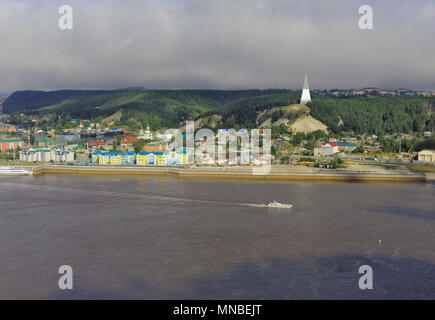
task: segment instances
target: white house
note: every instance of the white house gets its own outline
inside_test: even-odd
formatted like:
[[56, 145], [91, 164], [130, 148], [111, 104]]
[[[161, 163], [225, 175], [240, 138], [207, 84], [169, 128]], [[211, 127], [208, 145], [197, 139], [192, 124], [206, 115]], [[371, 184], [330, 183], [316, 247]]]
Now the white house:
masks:
[[330, 142], [328, 143], [322, 143], [320, 147], [321, 148], [314, 148], [314, 156], [328, 156], [333, 155], [337, 153], [339, 153], [339, 148], [337, 144]]

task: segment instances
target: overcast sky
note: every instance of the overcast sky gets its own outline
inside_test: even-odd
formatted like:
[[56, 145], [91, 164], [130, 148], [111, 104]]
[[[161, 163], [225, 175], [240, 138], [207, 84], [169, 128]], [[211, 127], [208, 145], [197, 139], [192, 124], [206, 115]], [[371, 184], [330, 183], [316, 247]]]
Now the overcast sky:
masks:
[[[208, 88], [217, 89], [262, 88], [298, 88], [302, 86], [305, 72], [309, 75], [310, 88], [344, 88], [374, 86], [389, 88], [403, 87], [425, 89], [435, 88], [435, 0], [429, 0], [360, 0], [328, 0], [159, 0], [0, 0], [0, 93], [29, 89], [106, 89], [133, 86], [143, 86], [147, 88]], [[374, 15], [374, 30], [360, 30], [358, 26], [358, 8], [364, 4], [371, 4]], [[74, 30], [59, 30], [59, 6], [67, 3], [73, 7]]]

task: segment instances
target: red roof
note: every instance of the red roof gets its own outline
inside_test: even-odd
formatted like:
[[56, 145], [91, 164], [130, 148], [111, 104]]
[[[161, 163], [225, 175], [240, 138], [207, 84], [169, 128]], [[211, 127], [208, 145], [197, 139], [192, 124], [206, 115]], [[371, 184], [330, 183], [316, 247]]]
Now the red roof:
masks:
[[103, 141], [98, 140], [100, 141], [95, 141], [89, 142], [89, 146], [97, 146], [97, 147], [101, 145], [105, 145], [107, 144]]
[[140, 140], [136, 137], [132, 136], [127, 136], [123, 138], [123, 143], [129, 143], [133, 141], [137, 141]]
[[332, 146], [339, 146], [337, 144], [332, 142], [328, 142], [328, 143], [325, 142], [320, 144], [323, 146], [330, 144], [328, 145]]

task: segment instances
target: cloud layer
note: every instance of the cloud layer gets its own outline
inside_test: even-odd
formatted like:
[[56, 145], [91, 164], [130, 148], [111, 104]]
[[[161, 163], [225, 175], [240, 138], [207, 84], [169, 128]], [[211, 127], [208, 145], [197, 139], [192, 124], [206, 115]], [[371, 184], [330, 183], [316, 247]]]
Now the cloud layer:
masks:
[[58, 28], [58, 8], [66, 2], [54, 0], [0, 0], [0, 92], [28, 89], [97, 88], [113, 88], [131, 86], [144, 86], [148, 88], [214, 88], [218, 89], [253, 88], [298, 88], [302, 86], [304, 74], [308, 72], [311, 88], [342, 88], [372, 86], [386, 87], [435, 88], [435, 5], [433, 1], [385, 0], [372, 3], [375, 29], [362, 31], [358, 27], [358, 7], [367, 3], [353, 0], [333, 1], [253, 0], [93, 0], [71, 0], [68, 4], [74, 9], [74, 30], [63, 31]]

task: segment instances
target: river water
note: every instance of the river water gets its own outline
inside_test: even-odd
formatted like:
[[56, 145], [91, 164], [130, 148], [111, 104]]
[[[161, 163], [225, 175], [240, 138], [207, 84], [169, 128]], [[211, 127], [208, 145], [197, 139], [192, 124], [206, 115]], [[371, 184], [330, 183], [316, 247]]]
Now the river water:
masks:
[[[435, 185], [422, 183], [395, 183], [260, 182], [231, 180], [183, 179], [161, 176], [99, 176], [44, 175], [35, 177], [0, 177], [0, 298], [49, 299], [110, 299], [114, 298], [167, 299], [435, 299]], [[73, 270], [74, 290], [60, 290], [58, 286], [58, 267], [69, 264]], [[373, 290], [361, 290], [358, 285], [361, 275], [358, 271], [361, 265], [369, 265], [373, 271]], [[291, 210], [266, 208], [255, 205], [272, 201], [295, 204]]]

